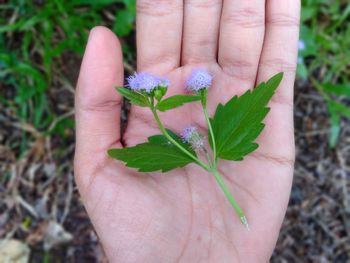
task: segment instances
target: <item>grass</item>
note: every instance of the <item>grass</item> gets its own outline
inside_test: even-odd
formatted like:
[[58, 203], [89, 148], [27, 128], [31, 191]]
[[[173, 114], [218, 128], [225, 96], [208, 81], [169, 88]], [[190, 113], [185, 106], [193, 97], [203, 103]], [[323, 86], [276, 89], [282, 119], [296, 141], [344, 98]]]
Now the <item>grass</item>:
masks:
[[[0, 80], [7, 89], [0, 91], [0, 102], [2, 106], [11, 109], [16, 119], [41, 133], [48, 134], [58, 134], [63, 137], [66, 129], [72, 129], [74, 125], [71, 117], [54, 107], [50, 101], [51, 89], [58, 81], [67, 80], [64, 70], [67, 54], [80, 58], [83, 53], [89, 30], [94, 26], [103, 24], [109, 26], [118, 36], [127, 37], [132, 33], [135, 17], [135, 0], [103, 0], [99, 1], [85, 0], [76, 0], [72, 1], [58, 0], [43, 2], [17, 0], [0, 5]], [[341, 117], [350, 118], [350, 110], [346, 105], [346, 98], [350, 98], [350, 71], [349, 67], [350, 49], [350, 23], [346, 23], [350, 13], [350, 5], [348, 1], [304, 0], [302, 4], [302, 22], [300, 38], [302, 42], [298, 70], [298, 76], [303, 79], [312, 82], [313, 86], [322, 94], [329, 109], [331, 126], [330, 145], [335, 147], [341, 127]], [[127, 44], [122, 47], [127, 60], [133, 61], [135, 56], [133, 46]], [[16, 145], [23, 153], [27, 148], [28, 142], [27, 133], [23, 133], [20, 145]], [[74, 82], [69, 84], [74, 87]]]
[[329, 143], [331, 147], [335, 147], [338, 139], [341, 128], [341, 117], [350, 118], [350, 108], [347, 106], [350, 98], [350, 64], [349, 60], [350, 56], [350, 25], [347, 21], [350, 15], [350, 3], [347, 1], [305, 0], [302, 3], [302, 9], [300, 37], [301, 41], [299, 56], [298, 76], [305, 80], [309, 80], [323, 97], [327, 105], [330, 116], [331, 134], [330, 132]]
[[[135, 2], [128, 0], [106, 0], [100, 1], [78, 0], [71, 1], [56, 0], [52, 1], [44, 1], [41, 5], [39, 1], [10, 1], [6, 4], [0, 5], [0, 78], [3, 88], [0, 92], [0, 102], [2, 107], [10, 110], [13, 118], [24, 125], [30, 127], [39, 134], [56, 134], [64, 137], [65, 130], [73, 128], [74, 124], [69, 113], [55, 107], [54, 93], [53, 89], [58, 86], [74, 86], [74, 80], [67, 77], [67, 65], [72, 56], [76, 61], [82, 56], [89, 31], [93, 27], [97, 25], [106, 25], [113, 29], [120, 37], [127, 37], [132, 31], [134, 26], [135, 12]], [[28, 133], [24, 131], [19, 145], [14, 145], [22, 153], [28, 148]], [[124, 52], [127, 59], [132, 60], [134, 56], [132, 47], [124, 45]]]
[[[8, 196], [12, 197], [13, 191], [33, 206], [44, 196], [44, 190], [50, 193], [48, 212], [57, 216], [53, 218], [66, 226], [75, 236], [76, 241], [85, 256], [90, 247], [90, 232], [85, 230], [80, 232], [80, 226], [90, 229], [77, 193], [71, 190], [73, 196], [69, 202], [62, 198], [62, 193], [67, 196], [68, 189], [73, 189], [71, 164], [74, 138], [73, 103], [74, 87], [89, 30], [96, 25], [105, 25], [112, 29], [122, 40], [125, 64], [135, 65], [134, 31], [135, 9], [135, 0], [60, 0], [42, 1], [10, 0], [0, 6], [0, 124], [0, 172], [6, 176], [0, 176], [0, 204], [1, 214], [5, 209], [14, 219], [8, 220], [9, 229], [20, 229], [11, 232], [17, 239], [24, 240], [41, 222], [19, 205], [15, 208], [8, 207], [5, 200]], [[305, 201], [291, 210], [283, 236], [293, 235], [296, 241], [300, 233], [294, 229], [305, 231], [303, 238], [306, 244], [311, 237], [318, 245], [322, 243], [314, 237], [323, 234], [317, 227], [315, 233], [309, 232], [310, 220], [314, 219], [310, 211], [316, 212], [317, 218], [337, 219], [337, 226], [342, 224], [340, 219], [335, 217], [333, 212], [339, 213], [343, 213], [341, 200], [348, 200], [342, 197], [339, 190], [345, 188], [334, 183], [341, 183], [336, 172], [345, 170], [337, 165], [336, 156], [346, 154], [345, 143], [337, 143], [342, 130], [349, 132], [349, 128], [344, 125], [350, 118], [350, 68], [349, 64], [350, 52], [350, 3], [346, 0], [302, 0], [301, 52], [298, 67], [299, 84], [303, 91], [296, 91], [296, 97], [300, 96], [296, 106], [296, 124], [299, 147], [298, 162], [296, 166], [296, 190], [292, 196], [292, 203], [299, 190]], [[326, 151], [322, 135], [303, 135], [316, 127], [315, 133], [322, 132], [328, 124], [330, 129], [329, 144], [335, 151]], [[325, 192], [330, 206], [337, 208], [322, 208], [333, 213], [328, 214], [313, 206], [321, 196]], [[53, 262], [51, 252], [41, 251], [40, 245], [31, 245], [39, 250], [38, 260], [32, 262], [49, 262]], [[317, 100], [308, 100], [302, 93], [310, 92], [310, 86], [323, 97], [323, 105]], [[281, 243], [280, 256], [288, 249], [296, 249], [288, 244], [290, 238]], [[299, 244], [300, 258], [306, 258], [307, 251], [317, 254]], [[66, 209], [69, 215], [66, 222], [59, 220]], [[327, 227], [328, 231], [333, 230], [330, 221], [322, 221]], [[324, 119], [324, 107], [328, 108], [328, 123]], [[5, 166], [3, 162], [2, 149], [6, 149]], [[323, 166], [330, 166], [329, 170], [321, 171]], [[339, 234], [335, 228], [332, 238]], [[322, 180], [327, 180], [327, 186], [323, 185]], [[11, 183], [16, 182], [13, 190]], [[330, 251], [328, 246], [323, 252]], [[306, 214], [303, 210], [307, 204]], [[305, 220], [301, 225], [299, 219]], [[56, 165], [53, 172], [51, 166]]]

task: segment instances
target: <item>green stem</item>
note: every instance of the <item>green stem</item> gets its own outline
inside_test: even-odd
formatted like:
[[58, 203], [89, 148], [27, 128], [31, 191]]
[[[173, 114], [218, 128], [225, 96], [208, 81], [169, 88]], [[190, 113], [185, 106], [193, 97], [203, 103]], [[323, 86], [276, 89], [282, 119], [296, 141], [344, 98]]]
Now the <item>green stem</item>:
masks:
[[249, 230], [247, 219], [243, 211], [235, 200], [231, 193], [230, 192], [226, 184], [223, 179], [215, 167], [213, 170], [212, 168], [212, 172], [216, 180], [223, 191], [225, 195], [231, 204], [235, 211], [239, 217], [242, 224], [245, 225]]
[[206, 96], [205, 93], [202, 97], [202, 104], [203, 110], [208, 126], [209, 133], [212, 141], [214, 157], [212, 161], [207, 151], [205, 149], [205, 153], [208, 160], [209, 167], [195, 156], [183, 147], [175, 140], [169, 134], [163, 125], [152, 102], [151, 103], [151, 110], [159, 128], [165, 137], [172, 143], [188, 156], [196, 163], [204, 169], [213, 173], [214, 176], [219, 185], [240, 219], [241, 223], [249, 229], [247, 219], [243, 211], [233, 197], [223, 179], [217, 169], [217, 165], [216, 146], [215, 141], [214, 134], [209, 118], [206, 108]]
[[210, 168], [213, 168], [214, 167], [212, 161], [208, 152], [206, 148], [203, 148], [203, 150], [206, 156], [206, 158], [208, 162]]
[[166, 130], [161, 121], [154, 107], [151, 107], [151, 110], [159, 128], [165, 137], [183, 152], [188, 156], [196, 163], [204, 169], [208, 171], [210, 170], [208, 166], [191, 153], [188, 151], [183, 147], [175, 140], [172, 138]]
[[214, 167], [218, 166], [217, 165], [216, 147], [216, 144], [214, 134], [211, 123], [209, 117], [206, 107], [206, 95], [202, 95], [202, 101], [201, 99], [203, 111], [208, 127], [209, 133], [211, 138], [213, 149], [213, 162], [212, 162]]
[[331, 97], [327, 94], [324, 92], [322, 87], [319, 83], [315, 78], [312, 77], [310, 78], [312, 83], [319, 93], [323, 96], [326, 101], [327, 102], [331, 101]]

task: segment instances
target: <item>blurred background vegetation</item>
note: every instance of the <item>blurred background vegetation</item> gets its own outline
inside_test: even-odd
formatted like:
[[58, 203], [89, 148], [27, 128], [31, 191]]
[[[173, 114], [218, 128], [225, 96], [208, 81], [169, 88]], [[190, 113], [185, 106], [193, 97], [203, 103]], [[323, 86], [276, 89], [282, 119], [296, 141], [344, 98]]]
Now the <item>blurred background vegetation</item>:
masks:
[[[135, 0], [32, 0], [0, 1], [0, 239], [17, 241], [11, 245], [30, 251], [30, 262], [101, 262], [105, 259], [83, 208], [73, 182], [71, 164], [74, 148], [73, 95], [81, 59], [90, 29], [98, 24], [108, 26], [121, 38], [124, 56], [124, 64], [127, 72], [132, 72], [135, 64]], [[350, 94], [350, 4], [347, 0], [303, 0], [296, 88], [296, 109], [295, 114], [297, 145], [296, 177], [286, 221], [273, 257], [272, 262], [350, 262], [349, 190]], [[314, 184], [310, 189], [305, 184]]]
[[350, 108], [343, 103], [343, 98], [350, 98], [350, 69], [349, 65], [350, 53], [350, 25], [349, 21], [350, 5], [347, 1], [332, 1], [322, 0], [318, 1], [310, 0], [303, 1], [301, 21], [300, 40], [299, 45], [298, 76], [304, 80], [310, 81], [314, 87], [322, 96], [327, 105], [330, 116], [331, 133], [329, 139], [330, 146], [333, 147], [336, 145], [341, 126], [340, 121], [342, 117], [350, 118]]

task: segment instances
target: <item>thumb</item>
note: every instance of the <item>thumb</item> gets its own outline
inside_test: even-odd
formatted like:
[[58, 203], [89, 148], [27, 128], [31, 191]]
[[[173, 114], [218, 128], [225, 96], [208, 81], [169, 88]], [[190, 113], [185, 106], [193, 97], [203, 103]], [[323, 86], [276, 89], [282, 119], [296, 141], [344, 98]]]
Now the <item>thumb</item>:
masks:
[[[85, 167], [106, 159], [106, 149], [120, 142], [120, 126], [121, 96], [115, 91], [115, 87], [123, 85], [123, 71], [122, 54], [120, 44], [116, 36], [109, 29], [102, 27], [97, 27], [91, 30], [82, 63], [77, 86], [75, 98], [76, 124], [76, 140], [75, 167]], [[91, 180], [88, 178], [78, 178], [84, 175], [88, 177], [88, 173], [80, 172], [76, 174], [77, 182]]]

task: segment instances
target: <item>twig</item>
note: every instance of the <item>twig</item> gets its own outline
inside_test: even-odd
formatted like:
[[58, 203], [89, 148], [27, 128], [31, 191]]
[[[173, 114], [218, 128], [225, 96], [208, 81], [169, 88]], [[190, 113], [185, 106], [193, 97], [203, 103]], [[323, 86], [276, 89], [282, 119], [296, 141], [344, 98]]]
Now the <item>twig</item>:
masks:
[[34, 208], [19, 195], [19, 194], [18, 192], [15, 198], [16, 202], [18, 203], [24, 208], [33, 216], [36, 218], [38, 218], [39, 217], [37, 213]]
[[72, 200], [73, 186], [73, 176], [70, 172], [68, 175], [68, 184], [67, 195], [66, 195], [64, 211], [60, 221], [60, 223], [62, 226], [69, 212], [70, 208], [71, 200]]
[[53, 121], [48, 129], [49, 132], [53, 130], [57, 124], [58, 123], [64, 119], [68, 117], [73, 116], [75, 111], [73, 110], [70, 111], [65, 113], [61, 115]]
[[347, 184], [347, 171], [346, 164], [345, 160], [339, 150], [337, 150], [337, 157], [339, 161], [339, 164], [341, 168], [340, 175], [341, 173], [341, 178], [343, 198], [343, 202], [344, 210], [340, 208], [340, 212], [343, 218], [345, 226], [345, 230], [346, 230], [348, 236], [350, 237], [350, 226], [349, 217], [350, 213], [349, 202], [348, 197], [349, 197], [348, 193]]

